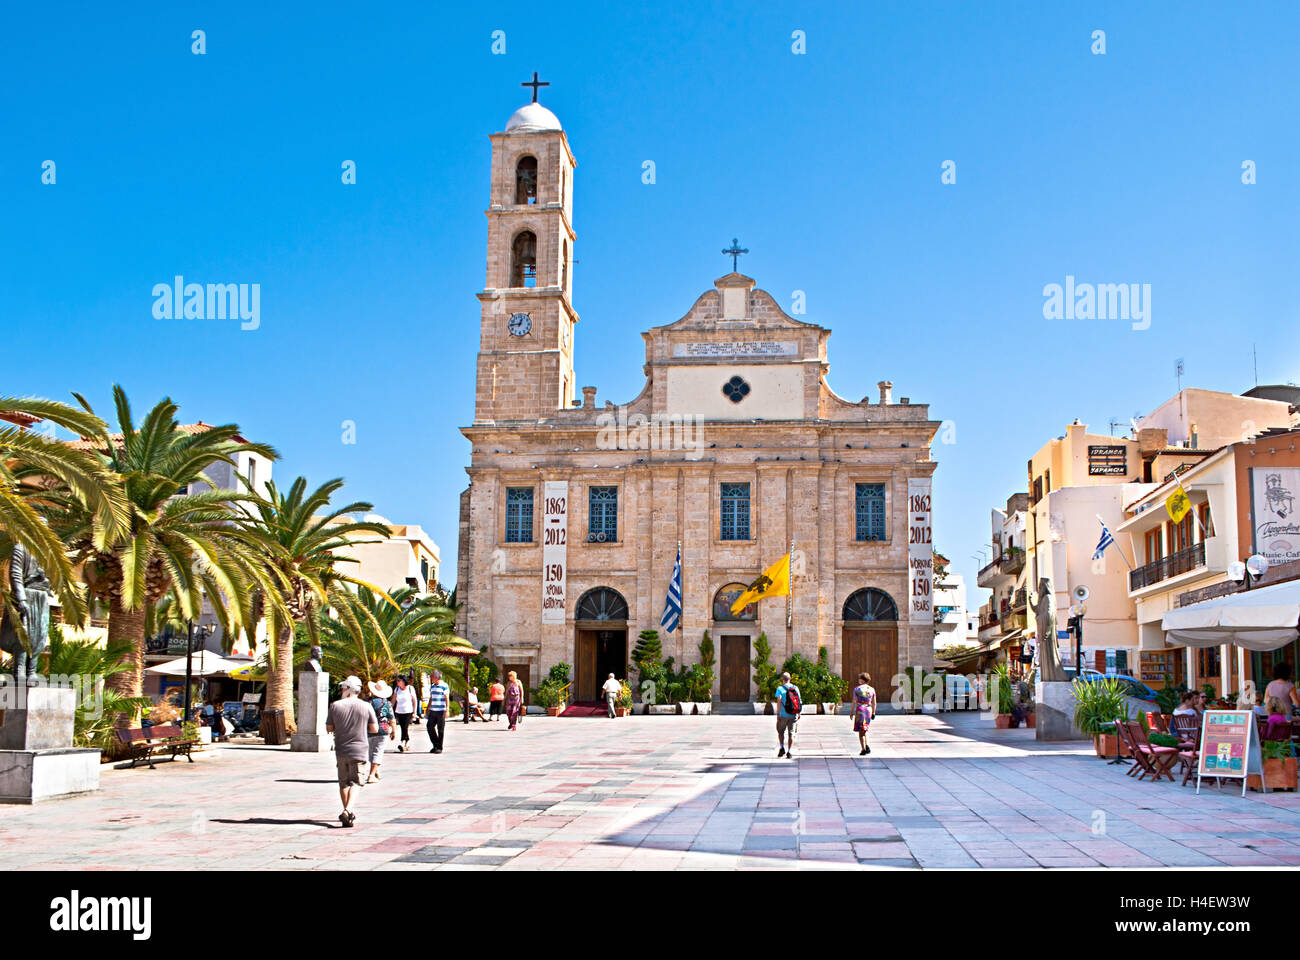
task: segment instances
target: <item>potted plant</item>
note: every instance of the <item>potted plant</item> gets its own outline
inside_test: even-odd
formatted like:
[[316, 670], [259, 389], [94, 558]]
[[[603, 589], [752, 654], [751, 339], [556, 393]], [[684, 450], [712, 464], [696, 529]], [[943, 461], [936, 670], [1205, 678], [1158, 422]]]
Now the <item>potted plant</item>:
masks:
[[631, 654], [631, 660], [637, 671], [637, 690], [645, 707], [644, 713], [656, 712], [652, 708], [663, 704], [664, 698], [664, 665], [662, 661], [662, 645], [658, 638], [658, 630], [646, 629], [639, 633], [637, 642]]
[[695, 703], [696, 714], [707, 715], [711, 713], [712, 699], [712, 689], [715, 677], [714, 670], [715, 659], [713, 643], [706, 629], [698, 648], [700, 656], [699, 662], [692, 671], [693, 687], [692, 698]]
[[1263, 741], [1261, 745], [1262, 753], [1262, 785], [1260, 774], [1248, 774], [1247, 786], [1251, 788], [1258, 789], [1265, 787], [1275, 789], [1297, 789], [1297, 758], [1293, 755], [1290, 743], [1286, 741]]
[[754, 704], [756, 714], [772, 714], [775, 690], [779, 682], [779, 673], [770, 661], [771, 649], [765, 633], [761, 633], [755, 642], [755, 657], [751, 662], [754, 669], [753, 679], [757, 689], [757, 699]]
[[1112, 729], [1116, 719], [1128, 717], [1128, 705], [1119, 682], [1116, 678], [1099, 678], [1092, 681], [1075, 680], [1072, 684], [1072, 692], [1075, 704], [1074, 724], [1084, 735], [1093, 737], [1095, 751], [1098, 757], [1115, 757], [1118, 751], [1120, 756], [1128, 756], [1127, 750]]
[[631, 688], [626, 678], [620, 685], [620, 692], [615, 700], [615, 713], [616, 717], [625, 717], [630, 713], [633, 703], [633, 696]]
[[1008, 666], [1004, 663], [1000, 663], [993, 668], [991, 680], [996, 689], [997, 697], [997, 707], [995, 719], [995, 726], [999, 729], [1005, 729], [1019, 725], [1019, 720], [1013, 717], [1013, 711], [1016, 705], [1016, 692], [1009, 674]]

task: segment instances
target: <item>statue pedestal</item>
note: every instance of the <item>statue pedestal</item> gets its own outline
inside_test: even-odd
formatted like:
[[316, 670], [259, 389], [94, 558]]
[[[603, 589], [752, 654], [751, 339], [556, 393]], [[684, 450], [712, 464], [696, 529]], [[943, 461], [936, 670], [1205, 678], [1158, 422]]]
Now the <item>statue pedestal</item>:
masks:
[[96, 790], [99, 786], [100, 750], [73, 748], [73, 719], [76, 706], [76, 692], [70, 688], [26, 687], [7, 684], [0, 699], [4, 708], [0, 729], [0, 803], [26, 804]]
[[1066, 741], [1087, 739], [1075, 726], [1073, 720], [1075, 706], [1072, 683], [1068, 681], [1045, 682], [1041, 681], [1035, 685], [1036, 741]]
[[329, 752], [333, 750], [332, 736], [326, 733], [325, 727], [328, 704], [329, 674], [315, 671], [302, 671], [298, 679], [298, 730], [290, 739], [290, 750], [296, 752]]

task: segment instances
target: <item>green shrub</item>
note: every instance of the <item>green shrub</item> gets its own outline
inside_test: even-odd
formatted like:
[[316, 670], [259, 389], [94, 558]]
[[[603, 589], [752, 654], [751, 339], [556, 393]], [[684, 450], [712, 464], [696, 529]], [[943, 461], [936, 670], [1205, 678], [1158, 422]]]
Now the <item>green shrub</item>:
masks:
[[1116, 719], [1125, 719], [1128, 715], [1128, 703], [1118, 680], [1114, 678], [1100, 678], [1091, 682], [1080, 680], [1072, 681], [1072, 691], [1075, 704], [1074, 723], [1082, 733], [1088, 736], [1101, 735]]
[[755, 656], [751, 662], [755, 670], [753, 679], [757, 687], [759, 701], [772, 701], [775, 696], [775, 690], [779, 681], [779, 673], [770, 661], [771, 647], [765, 633], [761, 633], [755, 643]]

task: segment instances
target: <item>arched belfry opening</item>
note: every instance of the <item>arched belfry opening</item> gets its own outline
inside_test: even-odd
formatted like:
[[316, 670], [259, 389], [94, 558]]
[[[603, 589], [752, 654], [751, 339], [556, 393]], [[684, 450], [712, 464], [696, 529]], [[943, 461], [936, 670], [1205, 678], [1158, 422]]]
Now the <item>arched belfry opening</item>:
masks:
[[515, 237], [512, 246], [512, 256], [511, 287], [536, 287], [537, 269], [536, 254], [537, 244], [535, 234], [530, 231], [523, 231]]
[[522, 205], [535, 205], [538, 201], [538, 163], [536, 157], [530, 156], [524, 156], [519, 159], [516, 170], [516, 203]]

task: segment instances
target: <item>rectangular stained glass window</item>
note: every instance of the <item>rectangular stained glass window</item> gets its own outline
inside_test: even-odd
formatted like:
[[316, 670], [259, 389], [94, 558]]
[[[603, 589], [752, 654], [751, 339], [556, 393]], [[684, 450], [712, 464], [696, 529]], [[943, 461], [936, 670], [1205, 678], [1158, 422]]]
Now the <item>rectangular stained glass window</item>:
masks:
[[506, 543], [528, 543], [533, 541], [534, 490], [530, 487], [509, 487], [506, 491]]
[[750, 483], [722, 483], [721, 488], [721, 540], [750, 540]]
[[617, 538], [617, 522], [618, 490], [617, 486], [591, 486], [589, 490], [589, 533], [598, 542], [615, 542]]
[[855, 493], [855, 524], [857, 541], [883, 541], [885, 537], [885, 484], [875, 483], [857, 483]]

